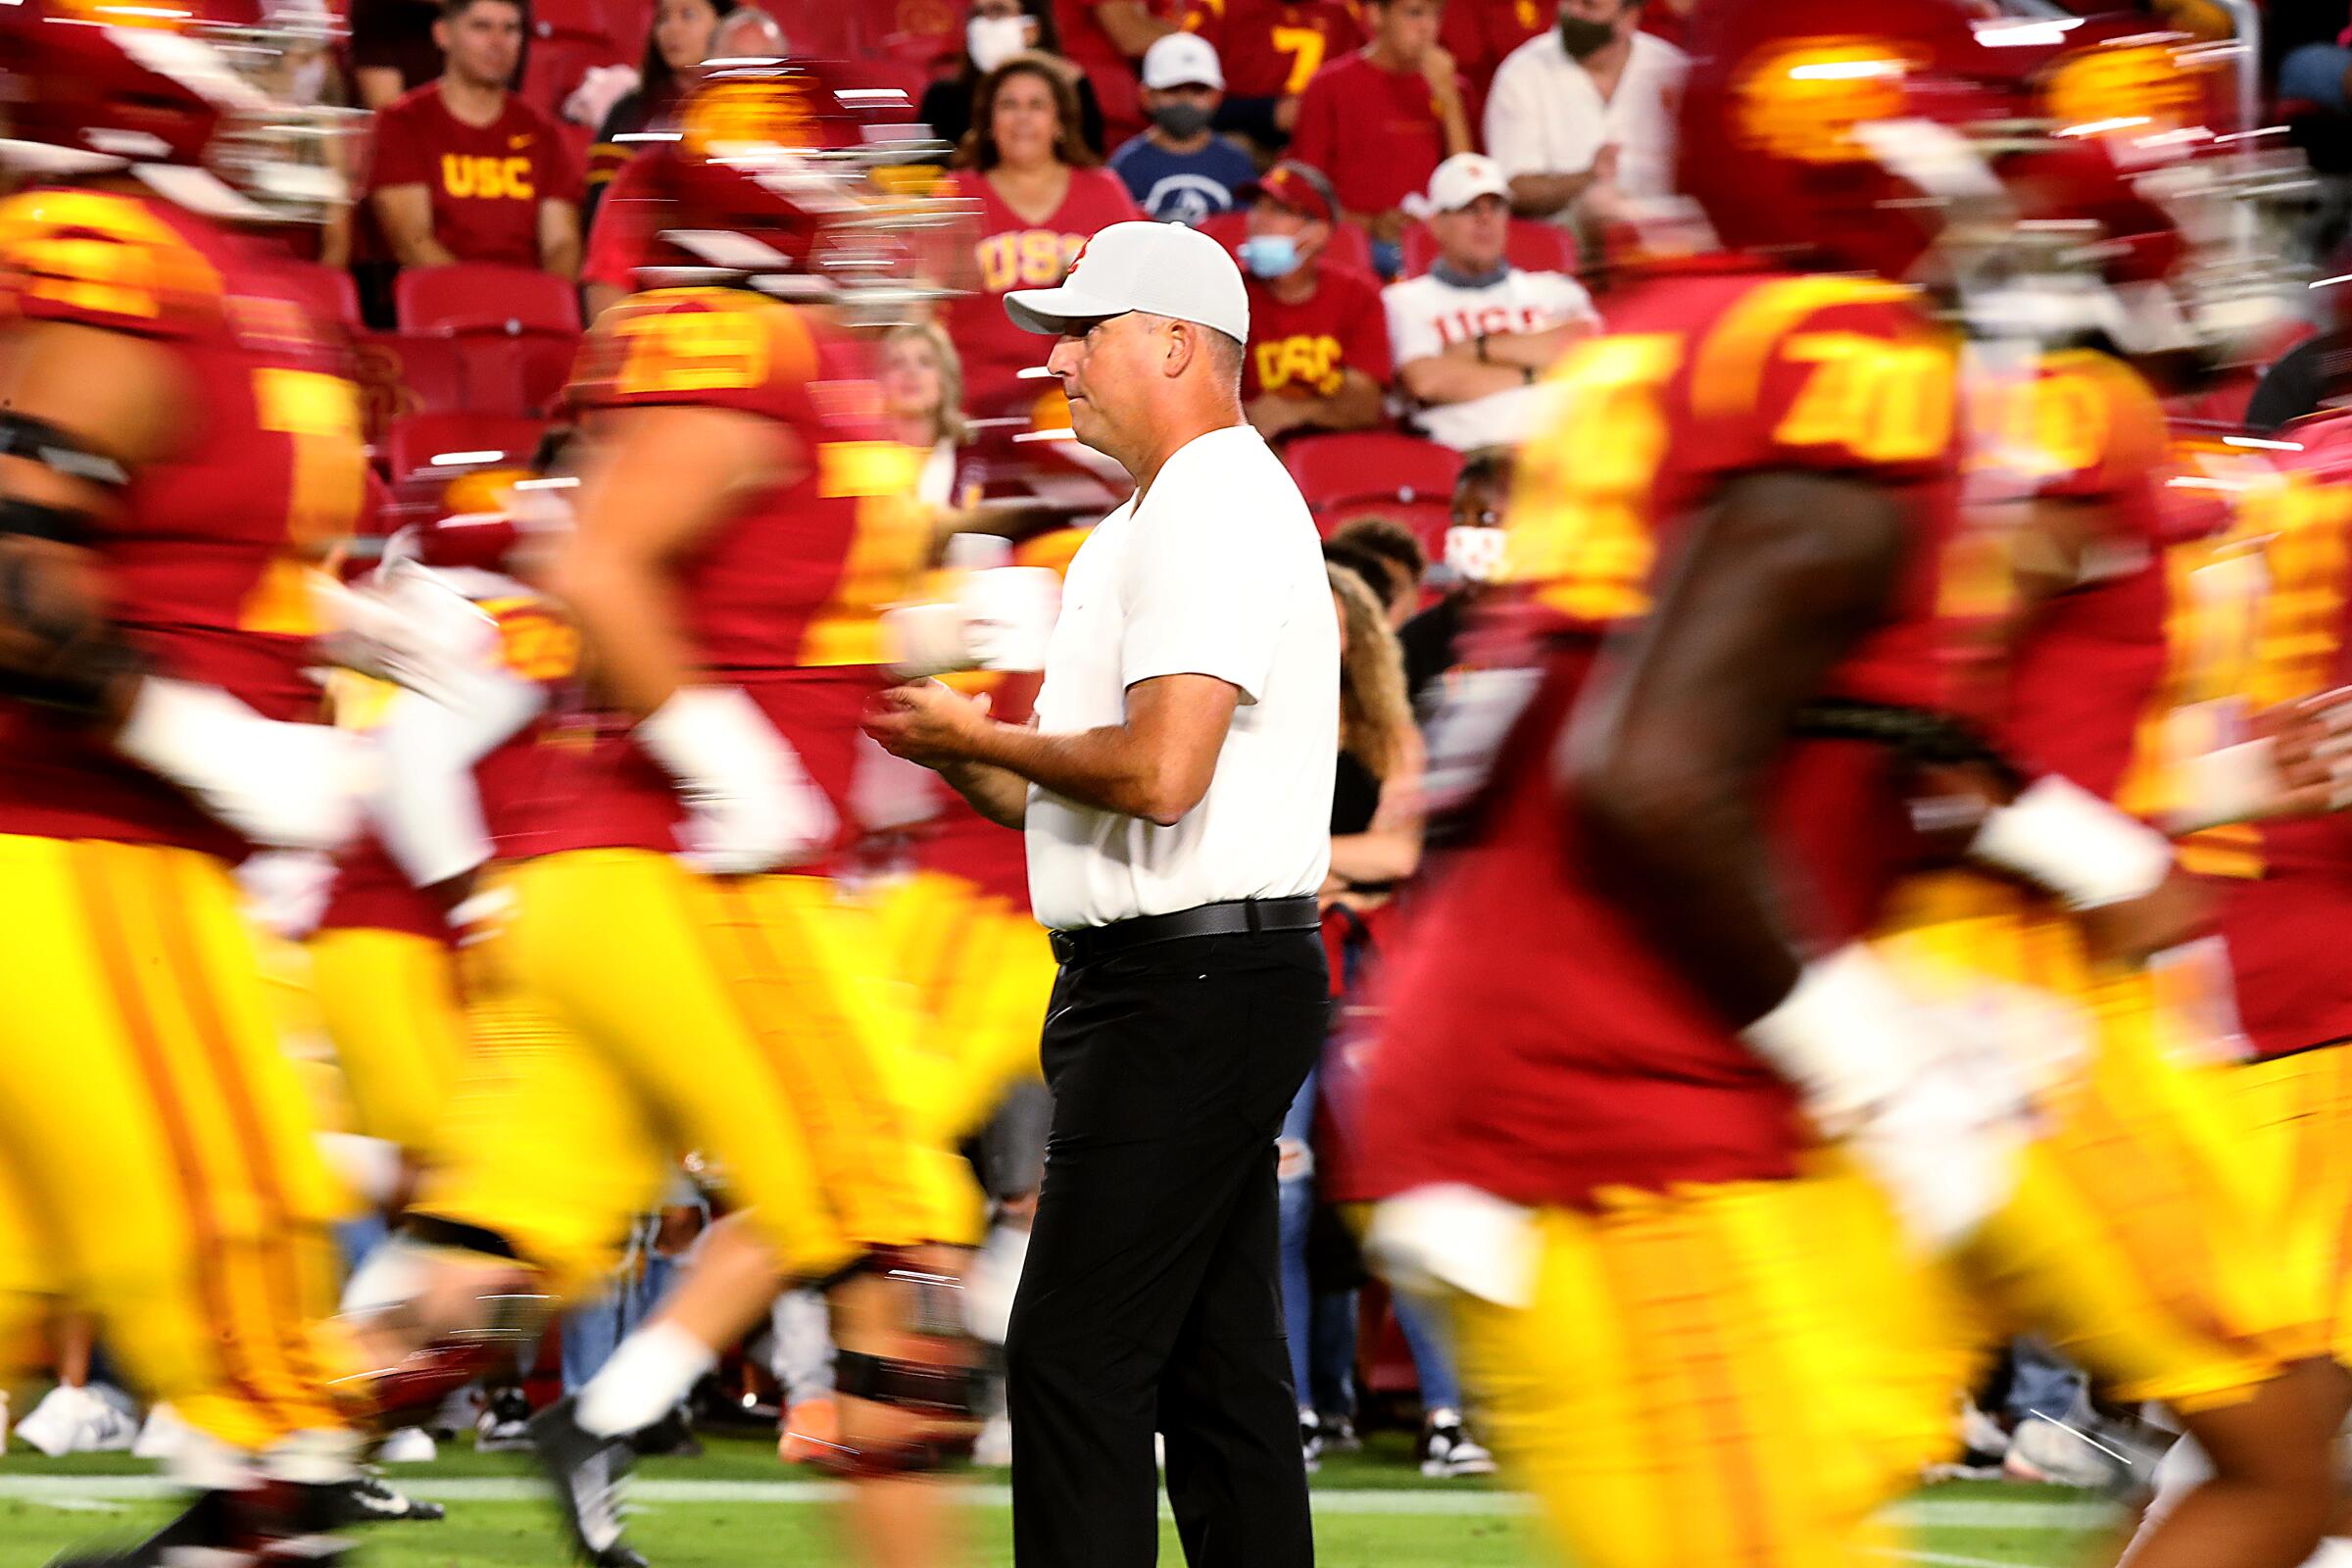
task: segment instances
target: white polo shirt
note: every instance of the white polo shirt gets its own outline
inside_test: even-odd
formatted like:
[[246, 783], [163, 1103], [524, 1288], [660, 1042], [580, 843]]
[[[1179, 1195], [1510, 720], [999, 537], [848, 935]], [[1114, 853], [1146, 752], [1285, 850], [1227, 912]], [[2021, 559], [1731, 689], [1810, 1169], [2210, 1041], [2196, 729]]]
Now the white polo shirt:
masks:
[[1041, 732], [1071, 733], [1121, 723], [1127, 687], [1166, 674], [1200, 673], [1228, 681], [1242, 693], [1204, 798], [1171, 827], [1076, 803], [1032, 785], [1024, 832], [1032, 906], [1040, 923], [1054, 930], [1090, 926], [1225, 901], [1314, 893], [1328, 868], [1331, 801], [1338, 747], [1338, 624], [1313, 521], [1289, 472], [1252, 428], [1238, 425], [1197, 437], [1167, 460], [1139, 507], [1131, 498], [1092, 531], [1070, 564], [1035, 710]]
[[[1615, 184], [1628, 196], [1654, 197], [1673, 190], [1674, 103], [1688, 70], [1688, 57], [1676, 47], [1648, 33], [1636, 33], [1614, 92], [1605, 101], [1583, 65], [1570, 57], [1556, 29], [1550, 27], [1514, 49], [1494, 72], [1484, 120], [1486, 147], [1508, 178], [1525, 173], [1575, 174], [1590, 169], [1603, 144], [1619, 147]], [[1569, 222], [1576, 207], [1571, 203], [1554, 220]]]
[[[1412, 362], [1441, 355], [1455, 344], [1486, 336], [1541, 332], [1578, 320], [1597, 324], [1598, 318], [1590, 295], [1578, 281], [1562, 273], [1509, 269], [1490, 287], [1463, 288], [1433, 272], [1390, 284], [1382, 291], [1394, 361], [1399, 371]], [[1411, 419], [1429, 438], [1462, 452], [1494, 444], [1515, 445], [1532, 436], [1546, 396], [1541, 386], [1513, 386], [1471, 400], [1416, 410]]]

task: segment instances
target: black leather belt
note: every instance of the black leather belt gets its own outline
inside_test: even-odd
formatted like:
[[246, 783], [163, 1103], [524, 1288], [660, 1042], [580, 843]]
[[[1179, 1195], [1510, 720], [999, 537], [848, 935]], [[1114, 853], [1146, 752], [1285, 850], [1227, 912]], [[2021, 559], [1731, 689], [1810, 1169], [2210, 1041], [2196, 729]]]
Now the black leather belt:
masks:
[[1165, 914], [1130, 918], [1100, 926], [1051, 931], [1051, 944], [1057, 961], [1064, 964], [1087, 962], [1143, 946], [1191, 937], [1313, 930], [1320, 924], [1316, 898], [1309, 894], [1282, 898], [1218, 902]]

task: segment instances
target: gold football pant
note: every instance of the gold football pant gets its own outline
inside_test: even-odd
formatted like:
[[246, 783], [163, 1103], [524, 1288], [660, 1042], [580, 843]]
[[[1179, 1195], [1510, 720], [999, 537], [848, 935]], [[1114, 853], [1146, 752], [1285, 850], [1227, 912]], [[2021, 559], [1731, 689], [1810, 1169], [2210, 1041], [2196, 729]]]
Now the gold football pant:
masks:
[[[747, 1209], [787, 1269], [804, 1277], [831, 1273], [869, 1248], [973, 1238], [979, 1198], [959, 1160], [917, 1128], [911, 1014], [903, 992], [879, 972], [880, 945], [869, 922], [820, 879], [784, 875], [723, 880], [701, 878], [655, 852], [611, 850], [546, 856], [497, 873], [515, 901], [512, 925], [490, 943], [518, 1002], [507, 1025], [477, 1031], [505, 1079], [490, 1093], [540, 1127], [527, 1138], [510, 1131], [510, 1154], [537, 1147], [540, 1160], [477, 1158], [426, 1195], [426, 1212], [504, 1233], [543, 1258], [581, 1258], [608, 1245], [619, 1222], [646, 1201], [643, 1150], [695, 1151]], [[608, 1192], [548, 1176], [562, 1161], [616, 1161]], [[550, 1095], [541, 1087], [568, 1077], [575, 1087]], [[483, 1118], [479, 1096], [461, 1123]], [[565, 1130], [593, 1123], [595, 1141]]]
[[196, 1428], [229, 1446], [256, 1452], [292, 1434], [346, 1425], [332, 1386], [355, 1369], [349, 1350], [323, 1324], [333, 1305], [337, 1267], [328, 1227], [347, 1207], [318, 1154], [308, 1103], [273, 1033], [232, 878], [216, 858], [172, 848], [0, 835], [0, 1172], [16, 1221], [0, 1228], [0, 1278], [13, 1293], [55, 1296], [96, 1314], [102, 1339], [142, 1395], [170, 1402]]
[[1971, 1287], [2001, 1327], [2040, 1334], [2125, 1400], [2154, 1399], [2189, 1409], [2241, 1399], [2294, 1356], [2291, 1304], [2248, 1169], [2230, 1093], [2232, 1072], [2191, 1036], [2193, 1010], [2168, 993], [2169, 979], [2144, 969], [2092, 964], [2072, 920], [2029, 906], [2016, 891], [1963, 874], [1915, 883], [1902, 919], [1880, 948], [1927, 989], [1982, 977], [2041, 991], [2078, 1006], [2093, 1028], [2089, 1056], [2037, 1097], [2043, 1130], [2031, 1150], [2018, 1190], [1958, 1261]]
[[2256, 1183], [2291, 1305], [2293, 1346], [2303, 1355], [2329, 1355], [2352, 1366], [2352, 1045], [2336, 1043], [2236, 1067], [2230, 1072], [2232, 1102], [2246, 1141], [2246, 1164]]
[[925, 1021], [917, 1049], [924, 1070], [917, 1088], [925, 1126], [950, 1142], [974, 1133], [1012, 1087], [1041, 1077], [1039, 1053], [1044, 1021], [1057, 970], [1047, 934], [1028, 911], [958, 877], [926, 869], [895, 882], [874, 899], [874, 914], [899, 974], [912, 984]]
[[1535, 1299], [1523, 1310], [1452, 1296], [1462, 1374], [1509, 1476], [1536, 1495], [1544, 1521], [1577, 1568], [1857, 1568], [1886, 1563], [1891, 1544], [1872, 1515], [1917, 1484], [1921, 1466], [1947, 1455], [1953, 1444], [1953, 1399], [1971, 1372], [1939, 1275], [1912, 1256], [1882, 1195], [1860, 1176], [1828, 1169], [1792, 1181], [1689, 1186], [1667, 1197], [1626, 1193], [1593, 1212], [1552, 1210], [1536, 1216], [1542, 1246]]
[[414, 933], [380, 929], [341, 928], [320, 931], [307, 941], [316, 1002], [348, 1088], [358, 1134], [386, 1141], [416, 1154], [432, 1147], [438, 1123], [448, 1113], [466, 1048], [466, 1024], [458, 998], [452, 955], [444, 944]]

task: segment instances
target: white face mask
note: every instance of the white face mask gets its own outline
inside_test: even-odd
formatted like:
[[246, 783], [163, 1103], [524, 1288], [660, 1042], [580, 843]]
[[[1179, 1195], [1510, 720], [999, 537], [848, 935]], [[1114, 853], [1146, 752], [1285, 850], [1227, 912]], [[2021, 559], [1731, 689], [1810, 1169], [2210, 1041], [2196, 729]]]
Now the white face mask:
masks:
[[1505, 530], [1499, 527], [1455, 525], [1447, 527], [1444, 539], [1444, 561], [1464, 582], [1485, 583], [1495, 580], [1501, 572], [1504, 557]]
[[1030, 46], [1030, 20], [1023, 16], [1010, 17], [973, 17], [966, 24], [967, 51], [975, 67], [982, 73], [989, 72]]

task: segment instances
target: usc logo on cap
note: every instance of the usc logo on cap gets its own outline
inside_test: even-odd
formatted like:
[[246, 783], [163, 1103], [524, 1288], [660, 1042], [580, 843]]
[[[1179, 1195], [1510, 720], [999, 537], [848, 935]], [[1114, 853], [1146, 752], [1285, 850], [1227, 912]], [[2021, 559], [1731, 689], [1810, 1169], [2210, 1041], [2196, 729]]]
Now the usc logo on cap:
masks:
[[1817, 165], [1857, 162], [1870, 155], [1853, 133], [1858, 123], [1899, 117], [1906, 105], [1905, 79], [1920, 64], [1909, 50], [1892, 40], [1856, 36], [1821, 36], [1794, 40], [1775, 47], [1744, 66], [1733, 84], [1735, 131], [1746, 145], [1777, 158]]

